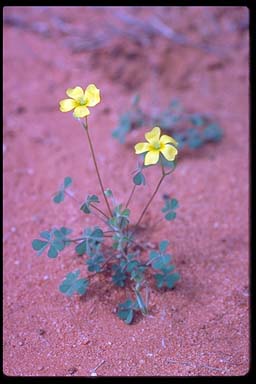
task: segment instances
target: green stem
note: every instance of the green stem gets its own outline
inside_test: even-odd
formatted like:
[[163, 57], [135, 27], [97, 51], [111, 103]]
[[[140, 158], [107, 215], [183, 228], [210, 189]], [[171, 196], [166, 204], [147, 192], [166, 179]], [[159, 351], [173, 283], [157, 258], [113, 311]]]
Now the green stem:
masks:
[[152, 202], [160, 187], [162, 182], [163, 181], [165, 177], [165, 173], [163, 173], [162, 176], [159, 181], [154, 192], [150, 198], [148, 202], [142, 212], [135, 226], [134, 233], [135, 231], [135, 230], [140, 223], [146, 212], [148, 208]]
[[129, 197], [125, 206], [125, 208], [127, 208], [132, 198], [136, 188], [136, 183], [133, 187]]
[[90, 204], [90, 206], [99, 212], [105, 217], [108, 219], [110, 218], [99, 208], [93, 204]]
[[94, 164], [98, 178], [103, 196], [105, 200], [108, 210], [111, 218], [112, 216], [112, 214], [110, 206], [106, 196], [104, 192], [104, 189], [101, 177], [99, 171], [97, 163], [96, 158], [93, 147], [89, 132], [88, 125], [87, 116], [85, 125], [83, 122], [82, 124], [86, 132], [90, 148]]

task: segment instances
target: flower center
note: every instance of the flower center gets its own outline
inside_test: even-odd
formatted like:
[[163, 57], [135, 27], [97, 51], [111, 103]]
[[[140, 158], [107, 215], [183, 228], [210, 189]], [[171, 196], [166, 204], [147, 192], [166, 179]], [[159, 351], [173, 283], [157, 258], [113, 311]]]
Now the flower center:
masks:
[[154, 142], [153, 144], [153, 148], [156, 150], [160, 150], [161, 146], [160, 142]]
[[81, 96], [78, 100], [78, 101], [80, 105], [81, 106], [83, 106], [87, 105], [88, 100], [86, 98], [82, 97]]

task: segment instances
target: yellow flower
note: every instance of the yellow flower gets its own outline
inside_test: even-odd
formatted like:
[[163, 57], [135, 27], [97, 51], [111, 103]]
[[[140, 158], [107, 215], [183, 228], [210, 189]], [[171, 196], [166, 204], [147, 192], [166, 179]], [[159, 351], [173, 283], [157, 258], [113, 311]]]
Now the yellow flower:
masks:
[[149, 165], [156, 164], [159, 160], [160, 153], [169, 161], [173, 161], [178, 152], [178, 150], [174, 147], [179, 145], [172, 137], [167, 135], [162, 135], [160, 138], [161, 131], [159, 127], [154, 127], [151, 131], [145, 134], [145, 137], [148, 142], [139, 143], [135, 145], [135, 154], [139, 154], [147, 152], [144, 161], [144, 165]]
[[81, 118], [89, 115], [91, 113], [87, 107], [92, 107], [100, 102], [100, 90], [96, 88], [95, 84], [90, 84], [84, 91], [79, 85], [74, 88], [68, 88], [65, 93], [71, 98], [67, 99], [64, 99], [59, 102], [60, 112], [68, 112], [74, 109], [73, 116], [76, 118]]

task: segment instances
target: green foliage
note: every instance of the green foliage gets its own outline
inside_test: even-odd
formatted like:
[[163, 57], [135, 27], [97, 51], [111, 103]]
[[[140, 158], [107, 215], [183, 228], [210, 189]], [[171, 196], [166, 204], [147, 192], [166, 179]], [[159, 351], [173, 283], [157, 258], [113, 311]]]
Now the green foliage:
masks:
[[90, 205], [93, 203], [100, 203], [99, 199], [97, 195], [88, 195], [85, 202], [84, 202], [80, 208], [83, 212], [87, 214], [91, 213]]
[[[173, 137], [179, 144], [179, 151], [185, 147], [192, 149], [197, 149], [209, 142], [219, 142], [223, 136], [223, 132], [220, 126], [216, 123], [211, 121], [208, 116], [202, 113], [189, 113], [185, 111], [180, 101], [176, 99], [171, 101], [168, 107], [153, 118], [145, 114], [139, 105], [139, 97], [137, 94], [134, 99], [136, 103], [132, 104], [130, 110], [121, 115], [119, 121], [118, 125], [113, 132], [113, 137], [117, 138], [120, 143], [124, 144], [128, 133], [133, 129], [138, 128], [143, 125], [152, 126], [158, 126]], [[165, 159], [165, 166], [168, 163]]]
[[104, 234], [102, 230], [98, 227], [97, 226], [93, 228], [86, 228], [83, 233], [82, 237], [82, 241], [75, 247], [75, 250], [78, 255], [82, 255], [86, 253], [88, 256], [92, 256], [99, 251], [101, 243], [102, 242], [104, 238]]
[[123, 260], [119, 263], [121, 264], [114, 264], [112, 267], [113, 272], [114, 270], [114, 275], [112, 276], [112, 280], [114, 284], [120, 287], [123, 287], [128, 276], [126, 272], [124, 271], [124, 267], [126, 267], [126, 264], [124, 260]]
[[108, 220], [108, 224], [114, 231], [118, 231], [120, 229], [124, 229], [129, 223], [129, 221], [130, 209], [126, 208], [124, 209], [122, 208], [122, 204], [120, 204], [114, 208], [113, 213], [113, 217]]
[[132, 301], [131, 299], [127, 299], [126, 301], [118, 305], [118, 309], [117, 313], [118, 317], [126, 323], [129, 324], [131, 324], [133, 320], [135, 311], [138, 310], [138, 306], [136, 301]]
[[56, 193], [53, 198], [53, 201], [57, 204], [62, 203], [60, 202], [64, 201], [65, 195], [65, 189], [69, 187], [72, 183], [72, 181], [71, 177], [65, 177], [64, 181], [61, 185], [59, 189]]
[[137, 172], [133, 178], [133, 183], [136, 185], [145, 185], [146, 183], [145, 177], [141, 171], [140, 171], [138, 172]]
[[155, 274], [154, 277], [155, 278], [157, 287], [161, 288], [165, 286], [170, 289], [171, 289], [180, 278], [179, 273], [172, 273], [176, 267], [174, 265], [170, 264], [171, 260], [171, 256], [169, 253], [165, 253], [169, 244], [169, 240], [164, 240], [159, 243], [159, 251], [151, 251], [149, 255], [149, 262], [154, 270], [158, 270], [162, 273]]
[[[147, 316], [149, 310], [149, 292], [148, 277], [153, 276], [158, 288], [166, 287], [171, 289], [180, 278], [178, 273], [174, 271], [176, 267], [171, 263], [172, 255], [168, 253], [169, 241], [165, 240], [160, 241], [158, 249], [149, 251], [149, 247], [136, 239], [139, 227], [145, 214], [165, 177], [173, 172], [176, 166], [176, 161], [169, 162], [161, 155], [160, 178], [153, 193], [148, 201], [143, 202], [141, 213], [134, 226], [130, 224], [131, 215], [129, 204], [138, 190], [137, 186], [146, 185], [146, 180], [144, 174], [145, 168], [151, 167], [139, 161], [132, 178], [133, 183], [130, 194], [125, 204], [117, 202], [111, 189], [104, 189], [96, 161], [92, 142], [89, 135], [88, 120], [80, 121], [85, 130], [100, 186], [103, 199], [107, 209], [101, 209], [99, 197], [94, 194], [88, 195], [80, 207], [80, 212], [85, 214], [96, 213], [97, 218], [103, 222], [104, 227], [94, 226], [85, 228], [80, 236], [75, 238], [70, 238], [71, 229], [63, 227], [41, 232], [39, 238], [32, 240], [32, 247], [39, 256], [46, 251], [49, 258], [56, 258], [65, 247], [72, 244], [77, 255], [82, 256], [78, 262], [88, 269], [86, 278], [80, 277], [80, 270], [76, 270], [67, 274], [59, 286], [60, 292], [68, 296], [75, 294], [82, 295], [86, 293], [90, 281], [99, 273], [110, 274], [113, 285], [121, 289], [125, 287], [125, 293], [129, 288], [133, 293], [134, 300], [128, 299], [118, 305], [117, 316], [129, 325], [133, 322], [135, 311]], [[187, 114], [186, 118], [190, 128], [184, 133], [180, 131], [175, 133], [183, 136], [183, 144], [195, 148], [208, 140], [217, 141], [221, 136], [221, 132], [216, 124], [205, 124], [204, 116], [197, 114]], [[119, 125], [113, 134], [120, 142], [124, 142], [128, 132], [138, 126], [148, 124], [146, 116], [142, 111], [139, 105], [139, 96], [135, 95], [131, 103], [131, 110], [120, 118]], [[184, 121], [184, 112], [179, 101], [174, 100], [163, 113], [155, 117], [154, 124], [160, 126], [166, 130], [176, 130], [177, 126]], [[161, 211], [169, 222], [175, 218], [178, 201], [165, 196], [165, 204]], [[52, 200], [59, 205], [67, 195], [73, 196], [66, 190], [72, 183], [71, 177], [66, 177], [58, 190]]]
[[126, 140], [126, 136], [134, 127], [138, 127], [142, 126], [145, 122], [145, 119], [144, 114], [139, 106], [139, 102], [140, 98], [139, 95], [136, 95], [132, 98], [131, 103], [131, 107], [129, 111], [120, 116], [120, 118], [117, 126], [112, 133], [112, 136], [117, 139], [118, 139], [121, 144], [124, 144]]
[[104, 194], [108, 197], [113, 197], [113, 193], [111, 189], [107, 188], [104, 192]]
[[164, 216], [167, 221], [170, 221], [175, 219], [176, 217], [176, 209], [177, 209], [179, 205], [177, 199], [171, 199], [168, 197], [166, 198], [165, 199], [165, 204], [161, 211], [163, 212], [165, 216]]
[[37, 250], [37, 255], [40, 256], [48, 247], [48, 252], [47, 254], [49, 258], [55, 258], [58, 256], [59, 252], [63, 250], [70, 242], [69, 243], [69, 238], [67, 236], [72, 232], [70, 229], [63, 227], [62, 226], [59, 230], [55, 228], [54, 228], [50, 231], [44, 231], [40, 233], [41, 238], [45, 239], [44, 240], [38, 239], [33, 240], [32, 243], [32, 247], [36, 252]]
[[177, 273], [170, 273], [173, 269], [174, 268], [168, 267], [170, 268], [170, 272], [169, 272], [167, 268], [163, 273], [154, 275], [155, 281], [156, 279], [156, 284], [158, 288], [166, 287], [170, 289], [172, 289], [177, 281], [180, 280], [180, 275]]
[[90, 254], [88, 259], [87, 259], [86, 263], [88, 266], [88, 270], [91, 272], [100, 272], [101, 270], [101, 264], [104, 263], [105, 259], [102, 252], [98, 249], [96, 249], [94, 254]]
[[68, 296], [72, 296], [74, 293], [78, 293], [80, 295], [84, 295], [86, 291], [89, 284], [88, 280], [84, 278], [80, 279], [78, 279], [79, 273], [80, 275], [80, 270], [76, 270], [78, 271], [68, 273], [66, 276], [65, 280], [60, 284], [59, 288], [60, 292], [61, 292]]

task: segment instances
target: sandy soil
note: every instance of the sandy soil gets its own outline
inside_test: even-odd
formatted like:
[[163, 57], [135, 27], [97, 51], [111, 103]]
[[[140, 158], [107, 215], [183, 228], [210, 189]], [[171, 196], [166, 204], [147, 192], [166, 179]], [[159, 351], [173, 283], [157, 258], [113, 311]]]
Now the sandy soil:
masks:
[[[157, 8], [114, 8], [148, 22], [152, 16], [169, 15], [169, 26], [190, 38], [190, 43], [184, 45], [158, 34], [140, 45], [129, 35], [115, 35], [96, 50], [95, 44], [111, 34], [104, 29], [107, 24], [128, 28], [109, 8], [77, 7], [5, 7], [4, 12], [4, 230], [4, 356], [3, 366], [4, 374], [10, 376], [89, 376], [95, 371], [98, 376], [230, 376], [245, 375], [249, 368], [249, 337], [248, 178], [248, 50], [247, 8], [172, 7], [165, 10]], [[172, 98], [179, 97], [190, 110], [213, 113], [226, 134], [220, 144], [209, 144], [196, 151], [185, 151], [180, 157], [176, 171], [165, 183], [144, 221], [147, 225], [142, 235], [143, 240], [154, 243], [169, 238], [174, 262], [181, 277], [174, 290], [162, 292], [151, 286], [150, 315], [136, 320], [131, 326], [124, 324], [114, 313], [117, 304], [125, 299], [128, 289], [114, 289], [110, 278], [100, 277], [93, 285], [86, 296], [67, 298], [58, 291], [59, 283], [69, 271], [79, 268], [86, 275], [86, 267], [69, 247], [56, 261], [43, 256], [37, 257], [31, 247], [31, 242], [41, 231], [56, 226], [70, 226], [78, 235], [90, 222], [71, 199], [59, 206], [51, 202], [51, 196], [66, 175], [73, 178], [75, 195], [82, 200], [86, 194], [100, 193], [83, 131], [72, 115], [59, 113], [58, 101], [65, 97], [65, 90], [76, 85], [86, 86], [94, 82], [101, 90], [102, 100], [89, 116], [92, 138], [96, 148], [105, 186], [111, 188], [120, 202], [126, 200], [131, 186], [130, 175], [137, 163], [132, 145], [143, 138], [144, 129], [133, 131], [124, 147], [110, 136], [121, 113], [125, 112], [133, 94], [139, 91], [145, 110], [163, 109]], [[156, 224], [163, 192], [179, 199], [180, 207], [176, 220], [166, 225]], [[147, 170], [147, 183], [144, 194], [138, 193], [132, 204], [132, 217], [135, 221], [157, 180], [159, 169]], [[214, 49], [210, 52], [198, 46], [199, 41]], [[137, 32], [132, 24], [128, 30]]]

